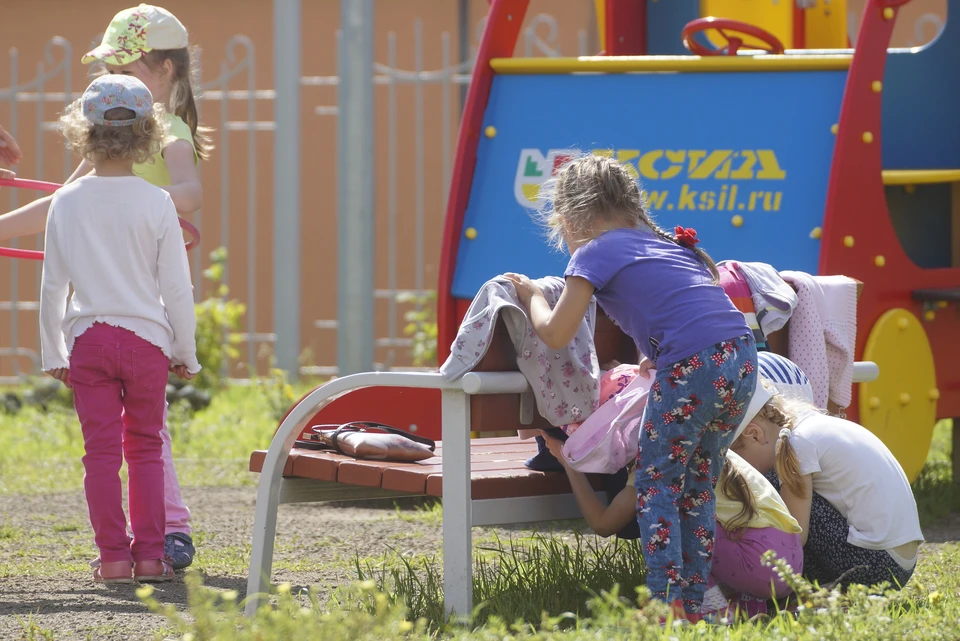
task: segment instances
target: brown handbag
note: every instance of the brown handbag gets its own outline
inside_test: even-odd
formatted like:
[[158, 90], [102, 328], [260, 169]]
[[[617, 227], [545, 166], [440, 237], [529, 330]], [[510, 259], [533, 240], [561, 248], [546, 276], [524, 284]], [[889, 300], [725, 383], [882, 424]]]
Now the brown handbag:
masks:
[[326, 449], [358, 459], [406, 462], [415, 462], [433, 457], [436, 445], [434, 441], [380, 423], [369, 421], [355, 421], [341, 425], [315, 425], [305, 431], [295, 445], [300, 448], [322, 450]]

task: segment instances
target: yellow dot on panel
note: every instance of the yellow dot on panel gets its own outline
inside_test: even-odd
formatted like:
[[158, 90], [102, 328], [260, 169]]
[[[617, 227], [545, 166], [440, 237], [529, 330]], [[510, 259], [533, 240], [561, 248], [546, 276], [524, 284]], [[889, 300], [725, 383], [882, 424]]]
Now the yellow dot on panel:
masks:
[[908, 194], [914, 194], [916, 191], [916, 186], [912, 184], [908, 184], [904, 186], [904, 191]]
[[477, 229], [470, 227], [465, 230], [465, 234], [466, 238], [472, 240], [476, 238], [478, 234]]
[[844, 237], [843, 242], [846, 248], [851, 248], [855, 245], [855, 240], [853, 236], [849, 235]]
[[811, 239], [819, 240], [822, 236], [822, 227], [815, 227], [810, 233], [809, 235]]
[[902, 317], [897, 320], [897, 325], [900, 330], [906, 330], [909, 326], [909, 319], [905, 317]]
[[938, 301], [936, 306], [940, 309], [944, 309], [950, 304], [946, 301]]
[[495, 127], [491, 125], [490, 125], [485, 128], [484, 132], [486, 136], [486, 137], [491, 138], [495, 137], [497, 133], [497, 131]]
[[881, 255], [877, 255], [874, 260], [875, 266], [878, 267], [884, 267], [885, 265], [885, 257]]
[[872, 91], [876, 93], [880, 93], [882, 90], [882, 82], [878, 80], [874, 80], [871, 85]]
[[872, 409], [877, 409], [881, 406], [881, 401], [878, 397], [874, 396], [869, 399], [869, 407]]
[[928, 394], [929, 400], [933, 401], [937, 401], [940, 397], [940, 391], [936, 388], [930, 389]]
[[889, 7], [888, 7], [883, 10], [883, 18], [886, 20], [891, 20], [894, 16], [894, 12], [893, 8]]
[[902, 405], [906, 405], [910, 403], [911, 399], [911, 397], [909, 393], [904, 392], [899, 395], [899, 401]]
[[830, 129], [832, 134], [836, 135], [838, 131], [838, 124], [836, 123], [832, 125]]
[[935, 316], [936, 316], [935, 312], [932, 310], [928, 310], [923, 313], [924, 320], [925, 320], [929, 322], [935, 320]]
[[739, 215], [734, 215], [731, 220], [733, 226], [738, 228], [742, 226], [744, 222], [743, 216]]
[[862, 138], [863, 142], [868, 144], [873, 142], [873, 136], [872, 132], [867, 131], [863, 133]]

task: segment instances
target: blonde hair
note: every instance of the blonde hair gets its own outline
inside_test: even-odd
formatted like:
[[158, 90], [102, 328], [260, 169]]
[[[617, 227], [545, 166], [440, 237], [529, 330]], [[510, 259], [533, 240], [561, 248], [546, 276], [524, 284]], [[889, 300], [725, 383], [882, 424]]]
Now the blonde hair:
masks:
[[800, 417], [812, 412], [825, 413], [804, 399], [793, 397], [788, 397], [778, 394], [770, 399], [757, 414], [782, 429], [778, 434], [775, 452], [775, 469], [782, 485], [787, 487], [796, 497], [804, 498], [805, 492], [799, 465], [799, 460], [789, 438], [790, 432], [785, 432], [784, 429], [792, 431]]
[[208, 160], [213, 147], [210, 137], [211, 129], [200, 126], [194, 90], [194, 81], [199, 81], [198, 48], [194, 47], [164, 50], [153, 50], [144, 54], [142, 60], [153, 71], [157, 71], [166, 60], [170, 60], [173, 68], [172, 84], [168, 108], [173, 113], [182, 119], [190, 128], [196, 153], [201, 160]]
[[[60, 130], [65, 137], [68, 148], [95, 165], [108, 160], [131, 160], [135, 163], [146, 163], [160, 150], [165, 132], [163, 106], [155, 103], [151, 111], [128, 126], [97, 125], [90, 122], [83, 114], [82, 101], [78, 99], [69, 105], [59, 120]], [[109, 120], [121, 120], [133, 118], [135, 113], [127, 108], [119, 107], [106, 111], [105, 118]]]
[[[590, 154], [580, 154], [561, 168], [553, 179], [547, 181], [541, 189], [541, 196], [547, 204], [540, 214], [552, 246], [563, 252], [568, 236], [578, 243], [592, 241], [592, 231], [597, 221], [616, 222], [630, 228], [648, 228], [664, 240], [679, 244], [676, 238], [657, 226], [647, 210], [647, 202], [638, 182], [625, 165], [611, 158]], [[720, 280], [715, 263], [704, 250], [694, 246], [693, 251], [712, 275], [715, 283]]]
[[730, 533], [733, 540], [738, 540], [747, 528], [748, 524], [759, 515], [755, 497], [749, 486], [746, 478], [735, 465], [731, 463], [729, 459], [725, 459], [718, 482], [717, 489], [731, 499], [741, 504], [741, 511], [731, 520], [724, 525], [725, 529]]

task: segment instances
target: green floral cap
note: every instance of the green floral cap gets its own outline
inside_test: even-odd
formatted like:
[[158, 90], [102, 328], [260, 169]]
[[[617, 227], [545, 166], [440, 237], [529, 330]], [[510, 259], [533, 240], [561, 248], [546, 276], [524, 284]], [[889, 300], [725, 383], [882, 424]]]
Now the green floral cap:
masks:
[[126, 65], [139, 59], [143, 54], [153, 50], [181, 49], [188, 46], [188, 37], [186, 29], [175, 16], [163, 8], [141, 3], [138, 7], [123, 10], [114, 17], [107, 29], [100, 45], [82, 57], [81, 62], [87, 64], [98, 61], [114, 65]]

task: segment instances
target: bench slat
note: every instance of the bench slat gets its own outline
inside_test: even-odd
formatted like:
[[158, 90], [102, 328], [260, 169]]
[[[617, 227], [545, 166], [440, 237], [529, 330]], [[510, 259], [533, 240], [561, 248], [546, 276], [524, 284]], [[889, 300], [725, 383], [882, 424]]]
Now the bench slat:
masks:
[[[529, 470], [521, 465], [520, 468], [512, 468], [501, 470], [481, 470], [471, 471], [471, 498], [475, 500], [534, 496], [570, 493], [572, 491], [566, 476], [563, 472], [552, 472], [546, 473]], [[426, 495], [442, 497], [442, 474], [435, 474], [427, 478]], [[597, 490], [603, 489], [599, 477], [590, 476], [592, 486]]]
[[[436, 456], [417, 463], [359, 460], [326, 451], [295, 449], [291, 452], [283, 476], [332, 482], [355, 487], [377, 488], [387, 491], [442, 497], [442, 443], [437, 443]], [[545, 473], [528, 470], [523, 463], [538, 450], [535, 440], [520, 440], [515, 437], [475, 439], [471, 441], [471, 491], [473, 499], [488, 499], [563, 494], [572, 492], [566, 476], [561, 472]], [[258, 451], [251, 454], [250, 471], [260, 472], [266, 452]], [[603, 489], [599, 479], [594, 477], [590, 479], [595, 489]]]

